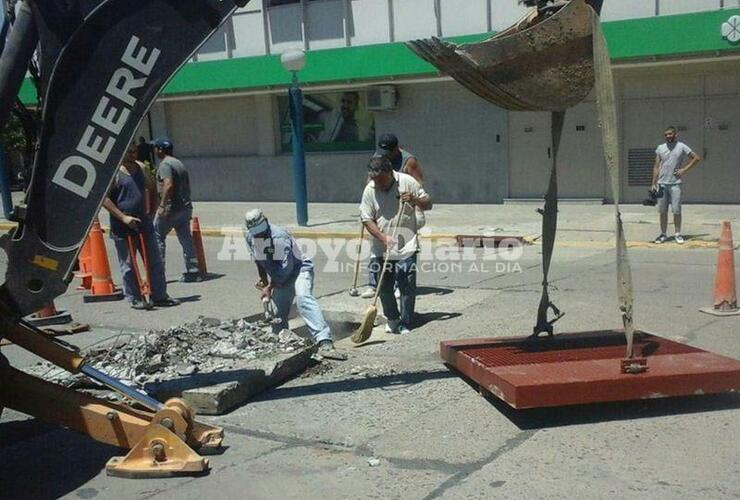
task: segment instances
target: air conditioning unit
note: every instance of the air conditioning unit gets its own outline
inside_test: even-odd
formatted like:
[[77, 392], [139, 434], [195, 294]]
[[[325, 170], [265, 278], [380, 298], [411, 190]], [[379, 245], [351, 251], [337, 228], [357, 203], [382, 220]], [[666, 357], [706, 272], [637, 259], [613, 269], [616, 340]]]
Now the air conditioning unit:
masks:
[[367, 109], [371, 111], [387, 111], [396, 109], [397, 101], [397, 96], [396, 87], [392, 85], [379, 85], [370, 87], [367, 92]]

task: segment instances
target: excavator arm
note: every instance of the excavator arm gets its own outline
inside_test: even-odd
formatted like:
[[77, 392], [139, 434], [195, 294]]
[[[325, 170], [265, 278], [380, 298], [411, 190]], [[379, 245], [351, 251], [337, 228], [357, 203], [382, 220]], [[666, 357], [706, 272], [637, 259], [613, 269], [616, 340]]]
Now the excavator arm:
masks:
[[80, 372], [131, 399], [140, 409], [131, 409], [50, 384], [14, 369], [0, 354], [0, 412], [3, 405], [83, 432], [98, 440], [132, 450], [125, 458], [112, 458], [106, 469], [112, 474], [141, 477], [206, 473], [209, 464], [193, 450], [219, 449], [224, 431], [196, 422], [188, 405], [179, 399], [161, 403], [88, 366], [78, 353], [22, 320], [66, 291], [77, 255], [107, 193], [120, 160], [150, 106], [166, 84], [208, 38], [213, 35], [236, 9], [247, 5], [247, 0], [25, 0], [10, 3], [8, 12], [14, 21], [0, 60], [0, 127], [5, 126], [29, 67], [37, 85], [40, 113], [32, 174], [24, 203], [16, 207], [13, 215], [18, 227], [0, 240], [8, 258], [5, 283], [0, 288], [0, 336], [73, 373]]
[[153, 101], [176, 72], [237, 8], [246, 4], [247, 0], [110, 0], [98, 1], [26, 0], [20, 6], [7, 48], [0, 60], [0, 127], [4, 124], [36, 47], [40, 62], [40, 88], [41, 122], [31, 181], [27, 193], [26, 204], [15, 211], [19, 228], [3, 243], [9, 259], [6, 280], [0, 291], [0, 300], [21, 316], [36, 311], [66, 291], [77, 254], [107, 191], [124, 152]]

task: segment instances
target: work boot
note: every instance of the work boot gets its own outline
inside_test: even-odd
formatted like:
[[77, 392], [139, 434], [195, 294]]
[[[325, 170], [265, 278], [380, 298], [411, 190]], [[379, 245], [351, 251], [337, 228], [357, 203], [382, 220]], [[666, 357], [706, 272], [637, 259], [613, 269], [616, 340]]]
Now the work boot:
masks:
[[140, 299], [135, 299], [130, 304], [132, 309], [139, 310], [151, 310], [153, 306], [151, 304]]
[[344, 361], [348, 359], [347, 354], [336, 350], [332, 340], [326, 339], [319, 342], [318, 347], [318, 352], [323, 358], [341, 361]]
[[371, 287], [369, 287], [359, 296], [362, 298], [367, 299], [371, 299], [375, 297], [376, 289]]
[[170, 297], [168, 296], [163, 299], [153, 301], [153, 305], [157, 307], [171, 307], [180, 305], [180, 301]]
[[190, 283], [201, 282], [204, 280], [203, 279], [200, 273], [196, 272], [185, 272], [181, 277], [179, 281], [183, 283]]
[[667, 240], [667, 236], [664, 234], [660, 234], [654, 241], [654, 243], [659, 244], [665, 243]]

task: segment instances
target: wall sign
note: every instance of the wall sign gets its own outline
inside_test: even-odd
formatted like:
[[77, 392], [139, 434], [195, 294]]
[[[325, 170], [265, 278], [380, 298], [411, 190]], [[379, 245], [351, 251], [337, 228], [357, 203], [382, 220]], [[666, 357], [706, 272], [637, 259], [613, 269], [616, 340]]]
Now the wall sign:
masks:
[[740, 41], [740, 16], [734, 15], [729, 18], [728, 21], [724, 22], [721, 27], [721, 31], [722, 37], [726, 39], [731, 43], [736, 43]]

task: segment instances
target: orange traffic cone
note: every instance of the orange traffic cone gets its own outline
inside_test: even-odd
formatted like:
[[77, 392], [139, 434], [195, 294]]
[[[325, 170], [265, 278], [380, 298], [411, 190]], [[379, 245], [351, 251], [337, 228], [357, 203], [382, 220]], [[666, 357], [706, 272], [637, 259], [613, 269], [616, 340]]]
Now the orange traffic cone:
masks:
[[112, 280], [105, 242], [99, 221], [95, 219], [89, 235], [90, 245], [90, 250], [92, 257], [92, 280], [90, 293], [84, 296], [84, 302], [90, 302], [113, 301], [123, 299], [123, 294], [121, 290], [116, 288]]
[[58, 311], [55, 306], [53, 301], [35, 313], [26, 317], [26, 321], [37, 327], [53, 325], [67, 324], [72, 322], [71, 314], [64, 310]]
[[77, 288], [77, 290], [90, 290], [92, 285], [92, 255], [90, 247], [90, 240], [88, 236], [83, 244], [78, 258], [79, 266], [79, 271], [75, 273], [77, 277], [81, 279], [81, 283]]
[[207, 267], [200, 226], [198, 217], [193, 217], [192, 222], [192, 235], [195, 248], [199, 271], [202, 278], [206, 278], [207, 274]]
[[732, 236], [731, 225], [729, 221], [724, 221], [721, 235], [719, 243], [719, 251], [714, 290], [714, 298], [713, 307], [700, 309], [701, 312], [718, 316], [728, 316], [740, 314], [737, 301], [734, 261], [734, 249]]

